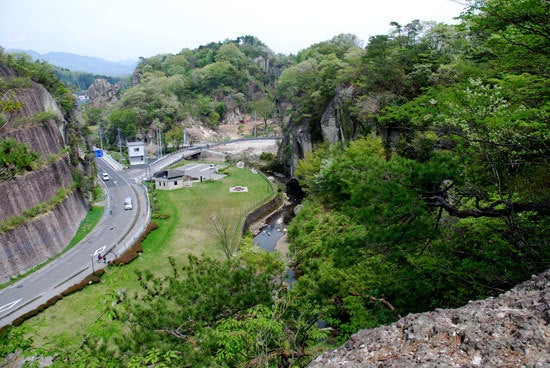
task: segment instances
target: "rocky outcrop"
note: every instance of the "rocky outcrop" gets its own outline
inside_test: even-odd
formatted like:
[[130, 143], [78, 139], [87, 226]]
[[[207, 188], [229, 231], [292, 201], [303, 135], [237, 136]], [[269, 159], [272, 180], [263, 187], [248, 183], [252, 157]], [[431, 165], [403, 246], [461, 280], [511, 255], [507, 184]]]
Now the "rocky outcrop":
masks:
[[118, 84], [114, 84], [109, 83], [106, 79], [101, 78], [94, 80], [88, 89], [87, 94], [90, 101], [90, 105], [95, 106], [103, 106], [109, 104], [115, 104], [118, 100], [117, 95], [120, 88]]
[[[6, 282], [12, 277], [42, 263], [65, 248], [74, 235], [81, 221], [85, 217], [88, 207], [80, 192], [73, 190], [73, 173], [77, 172], [82, 181], [91, 175], [90, 167], [90, 159], [82, 159], [79, 152], [79, 135], [77, 114], [68, 113], [64, 114], [48, 91], [42, 86], [29, 80], [25, 86], [11, 89], [2, 97], [21, 103], [22, 109], [5, 116], [6, 122], [0, 129], [0, 139], [10, 138], [25, 144], [31, 150], [39, 153], [38, 170], [20, 173], [12, 180], [0, 182], [0, 221], [2, 225], [13, 224], [2, 228], [10, 230], [0, 231], [0, 283]], [[0, 66], [0, 77], [8, 80], [18, 76], [15, 71], [5, 66]], [[61, 188], [70, 193], [66, 197], [56, 198]], [[48, 211], [52, 198], [58, 205]], [[45, 112], [46, 122], [38, 115]], [[70, 145], [70, 156], [64, 150]], [[70, 135], [72, 144], [68, 143]]]
[[25, 144], [34, 151], [40, 154], [42, 160], [47, 160], [49, 155], [59, 153], [65, 145], [64, 131], [63, 127], [64, 123], [58, 123], [57, 120], [52, 119], [43, 123], [24, 126], [4, 132], [0, 133], [0, 137], [5, 138], [11, 138], [17, 141]]
[[353, 95], [353, 87], [348, 87], [346, 88], [341, 88], [337, 89], [335, 97], [329, 103], [321, 119], [320, 125], [323, 138], [323, 141], [330, 144], [347, 141], [353, 137], [356, 133], [356, 127], [346, 127], [342, 124], [349, 119], [345, 119], [342, 115], [342, 106], [348, 103], [351, 99]]
[[40, 264], [63, 250], [72, 239], [82, 219], [86, 216], [87, 206], [78, 193], [74, 191], [62, 202], [51, 211], [36, 218], [12, 230], [0, 233], [0, 284], [9, 281], [10, 277], [20, 274]]
[[305, 123], [300, 124], [289, 124], [285, 130], [277, 155], [279, 160], [288, 163], [290, 170], [290, 177], [293, 177], [296, 168], [299, 162], [299, 160], [305, 157], [306, 152], [311, 152], [313, 148], [312, 137], [309, 128], [309, 124]]
[[17, 177], [13, 180], [5, 182], [0, 182], [0, 207], [2, 210], [0, 213], [0, 221], [3, 221], [10, 217], [20, 215], [25, 211], [34, 207], [41, 203], [49, 201], [54, 196], [59, 189], [70, 187], [73, 181], [70, 170], [68, 157], [65, 156], [60, 160], [53, 163], [39, 170], [31, 172], [26, 175]]
[[550, 269], [497, 297], [469, 303], [465, 306], [455, 309], [439, 309], [432, 312], [409, 315], [390, 325], [362, 331], [354, 335], [340, 348], [326, 352], [310, 363], [309, 368], [327, 368], [344, 367], [349, 368], [392, 367], [550, 367]]
[[335, 91], [335, 95], [325, 109], [320, 121], [307, 123], [290, 119], [283, 132], [283, 138], [278, 155], [278, 159], [289, 164], [290, 170], [290, 177], [294, 177], [294, 171], [299, 160], [303, 158], [305, 153], [313, 149], [313, 135], [318, 144], [322, 137], [322, 141], [331, 144], [348, 141], [355, 138], [361, 133], [361, 129], [357, 122], [351, 118], [348, 105], [353, 104], [354, 91], [353, 87], [340, 87]]

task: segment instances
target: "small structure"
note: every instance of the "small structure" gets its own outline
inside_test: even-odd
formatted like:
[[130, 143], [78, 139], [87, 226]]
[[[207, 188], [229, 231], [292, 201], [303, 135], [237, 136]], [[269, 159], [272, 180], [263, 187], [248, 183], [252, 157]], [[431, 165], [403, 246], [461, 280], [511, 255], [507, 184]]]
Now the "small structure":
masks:
[[153, 174], [153, 179], [155, 183], [155, 188], [161, 190], [171, 190], [180, 188], [184, 187], [188, 187], [192, 186], [192, 177], [186, 175], [183, 171], [175, 169], [168, 169]]
[[145, 164], [145, 155], [144, 142], [127, 142], [129, 162], [130, 166], [137, 165], [141, 165]]
[[234, 186], [236, 187], [231, 187], [229, 188], [229, 192], [248, 192], [248, 187], [240, 186]]

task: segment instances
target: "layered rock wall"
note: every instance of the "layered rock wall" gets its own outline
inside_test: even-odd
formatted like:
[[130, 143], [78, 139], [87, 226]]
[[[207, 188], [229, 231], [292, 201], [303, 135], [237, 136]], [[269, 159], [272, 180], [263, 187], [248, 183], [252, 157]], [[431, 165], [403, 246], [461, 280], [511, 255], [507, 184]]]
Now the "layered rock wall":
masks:
[[[59, 189], [71, 188], [73, 184], [72, 170], [69, 155], [64, 152], [67, 145], [65, 133], [67, 127], [74, 127], [77, 123], [68, 124], [61, 110], [55, 100], [43, 86], [29, 81], [30, 87], [22, 87], [12, 88], [2, 95], [2, 98], [21, 103], [22, 107], [19, 111], [4, 115], [7, 121], [0, 129], [0, 139], [10, 138], [25, 144], [29, 149], [38, 153], [40, 160], [37, 170], [19, 174], [12, 180], [0, 182], [0, 222], [9, 223], [17, 216], [23, 220], [17, 227], [0, 233], [0, 284], [12, 277], [42, 263], [65, 248], [73, 237], [81, 221], [86, 215], [88, 207], [83, 198], [77, 191], [73, 191], [58, 205], [52, 210], [46, 213], [35, 215], [30, 214], [29, 210], [41, 204], [48, 204], [51, 199], [57, 195]], [[15, 71], [5, 66], [0, 66], [0, 77], [7, 81], [18, 76]], [[36, 115], [44, 112], [49, 119], [43, 123]]]
[[54, 162], [47, 166], [39, 170], [31, 172], [26, 175], [16, 177], [15, 179], [7, 182], [0, 182], [0, 207], [2, 210], [0, 213], [0, 221], [3, 221], [13, 216], [20, 216], [24, 211], [34, 207], [41, 203], [47, 202], [54, 197], [59, 189], [70, 187], [72, 183], [72, 178], [69, 165], [69, 159], [66, 155], [61, 160]]
[[87, 205], [76, 192], [72, 192], [65, 200], [51, 211], [36, 218], [12, 230], [0, 233], [0, 283], [6, 282], [12, 277], [24, 272], [41, 263], [63, 250], [72, 239], [78, 228], [81, 220], [87, 215]]
[[58, 122], [52, 119], [40, 124], [34, 124], [0, 133], [0, 138], [11, 138], [17, 141], [25, 144], [34, 151], [40, 154], [43, 160], [47, 160], [49, 155], [53, 154], [57, 154], [64, 148], [64, 136]]

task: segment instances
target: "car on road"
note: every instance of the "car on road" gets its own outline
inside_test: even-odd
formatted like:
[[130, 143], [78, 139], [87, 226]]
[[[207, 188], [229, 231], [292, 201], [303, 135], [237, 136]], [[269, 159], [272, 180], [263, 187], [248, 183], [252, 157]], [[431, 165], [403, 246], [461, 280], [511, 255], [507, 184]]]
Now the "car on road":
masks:
[[127, 210], [131, 210], [133, 209], [132, 198], [129, 197], [125, 199], [124, 204], [124, 209]]
[[103, 172], [102, 175], [102, 179], [105, 181], [109, 180], [110, 178], [109, 174], [105, 172]]

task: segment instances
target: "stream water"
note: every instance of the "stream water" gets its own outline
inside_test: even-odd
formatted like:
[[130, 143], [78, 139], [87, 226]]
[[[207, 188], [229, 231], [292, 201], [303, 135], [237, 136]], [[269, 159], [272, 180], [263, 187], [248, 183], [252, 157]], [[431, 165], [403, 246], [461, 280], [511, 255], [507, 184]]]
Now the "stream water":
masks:
[[257, 235], [253, 239], [254, 243], [258, 244], [261, 248], [271, 252], [274, 251], [277, 241], [283, 236], [285, 232], [283, 220], [283, 215], [279, 216], [275, 216], [268, 224], [263, 227]]
[[[257, 235], [254, 236], [253, 241], [262, 248], [270, 252], [273, 252], [278, 241], [286, 232], [285, 216], [288, 216], [288, 208], [283, 208], [273, 216], [271, 216], [266, 225], [260, 229]], [[291, 286], [295, 280], [295, 272], [291, 269], [287, 269], [285, 281]]]

